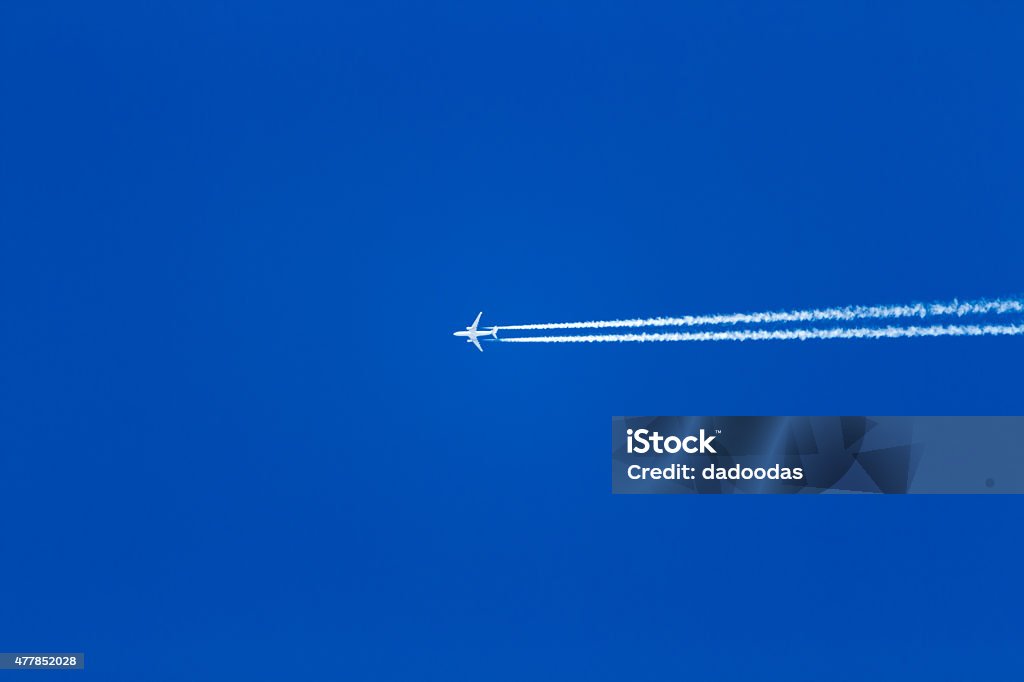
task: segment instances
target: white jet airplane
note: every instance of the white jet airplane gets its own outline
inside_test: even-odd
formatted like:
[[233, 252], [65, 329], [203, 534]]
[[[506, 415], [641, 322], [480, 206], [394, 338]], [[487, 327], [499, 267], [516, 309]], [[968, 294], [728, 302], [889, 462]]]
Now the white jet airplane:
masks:
[[489, 331], [478, 331], [477, 328], [483, 312], [480, 312], [471, 326], [466, 327], [466, 331], [457, 331], [453, 333], [454, 336], [467, 337], [467, 343], [472, 343], [482, 352], [482, 348], [478, 340], [478, 336], [491, 336], [496, 339], [498, 327], [493, 325]]

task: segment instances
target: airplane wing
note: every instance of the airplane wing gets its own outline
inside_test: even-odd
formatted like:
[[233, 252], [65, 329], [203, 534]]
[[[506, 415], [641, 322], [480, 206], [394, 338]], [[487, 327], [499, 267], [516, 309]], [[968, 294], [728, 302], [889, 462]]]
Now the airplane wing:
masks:
[[477, 316], [473, 323], [469, 329], [475, 330], [477, 327], [482, 315], [482, 310]]
[[482, 352], [483, 350], [480, 344], [478, 339], [475, 337], [472, 338], [472, 343]]

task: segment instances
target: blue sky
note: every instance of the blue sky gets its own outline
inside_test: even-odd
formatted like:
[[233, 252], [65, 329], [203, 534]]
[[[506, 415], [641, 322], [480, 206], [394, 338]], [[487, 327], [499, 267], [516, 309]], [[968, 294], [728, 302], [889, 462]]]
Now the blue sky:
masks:
[[8, 541], [0, 568], [0, 649], [86, 651], [89, 679], [227, 678], [390, 679], [751, 677], [782, 671], [793, 679], [998, 676], [1020, 667], [1019, 504], [1014, 498], [612, 498], [609, 473], [610, 416], [635, 414], [1021, 414], [1020, 340], [1007, 338], [696, 345], [515, 346], [494, 344], [482, 355], [449, 335], [484, 310], [483, 324], [749, 311], [1022, 294], [1022, 10], [1008, 3], [893, 3], [885, 6], [577, 3], [28, 3], [0, 8], [0, 291], [0, 486], [0, 527]]

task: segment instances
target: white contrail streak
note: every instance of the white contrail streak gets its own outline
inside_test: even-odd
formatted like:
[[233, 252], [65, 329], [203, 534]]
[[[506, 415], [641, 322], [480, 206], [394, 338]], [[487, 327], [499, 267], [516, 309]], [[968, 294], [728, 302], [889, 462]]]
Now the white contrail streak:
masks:
[[924, 318], [931, 317], [1018, 313], [1024, 312], [1024, 299], [1018, 298], [980, 300], [961, 302], [957, 300], [946, 303], [870, 306], [858, 306], [788, 311], [689, 316], [578, 322], [529, 324], [499, 326], [498, 330], [545, 330], [692, 326], [832, 321], [839, 322], [870, 319]]
[[504, 343], [592, 343], [615, 342], [682, 342], [788, 340], [906, 338], [921, 337], [960, 336], [1009, 336], [1024, 335], [1024, 325], [937, 325], [927, 326], [860, 328], [748, 330], [738, 331], [654, 333], [638, 333], [591, 335], [510, 337], [497, 340]]

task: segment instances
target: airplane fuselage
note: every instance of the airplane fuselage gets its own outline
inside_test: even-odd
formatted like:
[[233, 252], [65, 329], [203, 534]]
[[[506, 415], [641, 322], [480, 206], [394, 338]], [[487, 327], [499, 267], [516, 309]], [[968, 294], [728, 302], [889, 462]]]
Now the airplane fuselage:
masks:
[[473, 339], [482, 336], [496, 336], [494, 328], [491, 330], [458, 331], [453, 333], [454, 336], [467, 337], [467, 342], [472, 342]]

